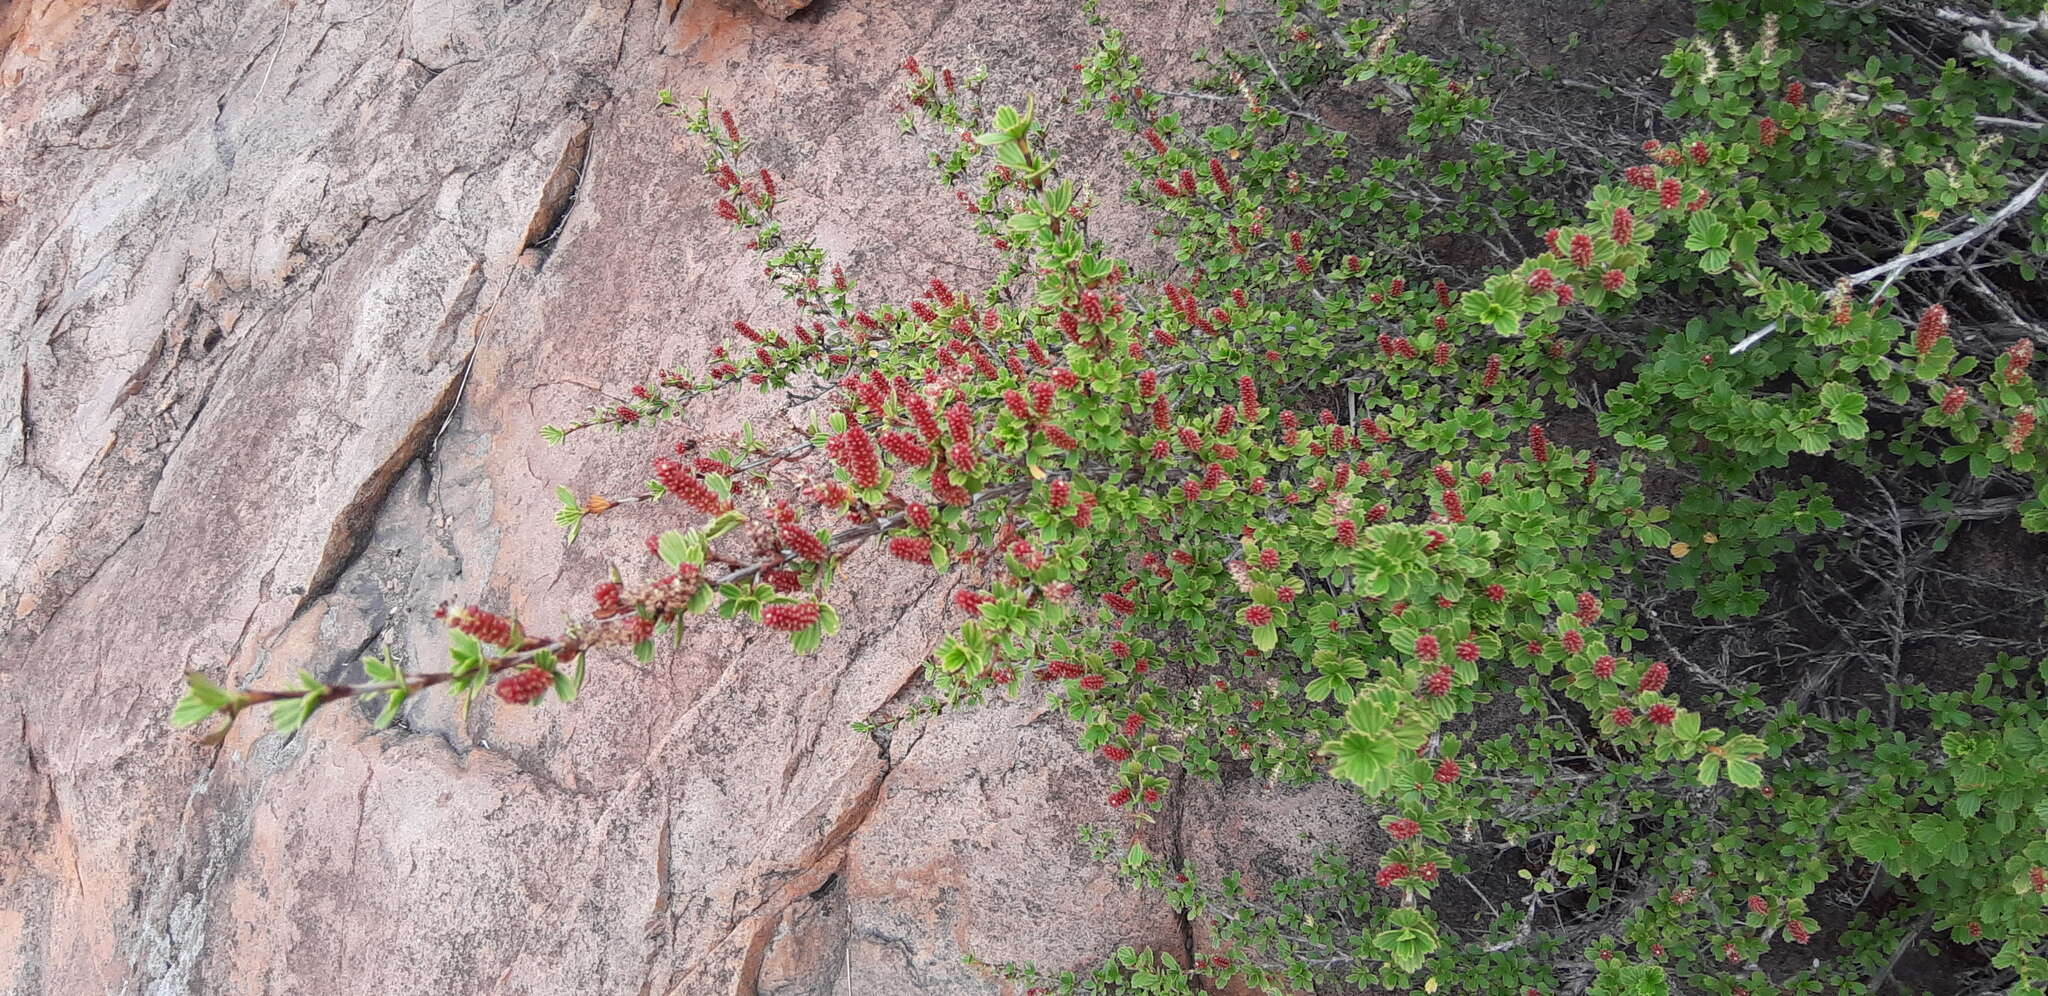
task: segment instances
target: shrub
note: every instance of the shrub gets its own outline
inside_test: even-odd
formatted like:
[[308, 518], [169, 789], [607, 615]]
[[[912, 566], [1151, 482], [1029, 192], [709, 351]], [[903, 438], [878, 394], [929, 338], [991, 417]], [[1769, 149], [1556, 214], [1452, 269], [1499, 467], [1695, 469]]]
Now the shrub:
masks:
[[[1050, 695], [1104, 765], [1103, 803], [1129, 819], [1089, 833], [1129, 876], [1212, 930], [1198, 961], [1127, 949], [1090, 972], [990, 964], [990, 973], [1050, 992], [1183, 992], [1236, 980], [1275, 994], [1333, 982], [1468, 993], [1877, 992], [1926, 930], [1985, 953], [1986, 984], [2039, 992], [2048, 971], [2044, 668], [2000, 655], [1964, 693], [1909, 681], [1907, 581], [1964, 521], [2009, 518], [2048, 531], [2031, 339], [2047, 225], [2033, 208], [2046, 184], [2023, 24], [2008, 13], [1809, 8], [1781, 17], [1727, 2], [1701, 6], [1702, 35], [1669, 54], [1663, 130], [1627, 153], [1581, 131], [1548, 143], [1491, 97], [1511, 82], [1497, 67], [1398, 48], [1403, 21], [1345, 15], [1334, 2], [1285, 2], [1196, 94], [1147, 91], [1139, 62], [1112, 28], [1082, 67], [1085, 103], [1128, 137], [1129, 198], [1153, 212], [1173, 264], [1147, 273], [1091, 233], [1094, 198], [1063, 174], [1036, 107], [985, 107], [977, 76], [904, 63], [905, 129], [935, 135], [934, 167], [1006, 267], [990, 287], [955, 288], [935, 279], [911, 301], [881, 305], [780, 217], [775, 180], [728, 111], [678, 111], [704, 146], [718, 214], [749, 242], [800, 320], [768, 329], [739, 322], [701, 373], [669, 369], [547, 437], [684, 422], [697, 398], [750, 385], [784, 398], [808, 430], [678, 444], [631, 500], [559, 491], [565, 527], [642, 502], [673, 502], [697, 524], [648, 538], [652, 568], [621, 566], [566, 631], [544, 636], [475, 606], [448, 610], [453, 667], [408, 675], [388, 653], [365, 661], [366, 684], [229, 692], [196, 675], [174, 718], [183, 725], [269, 703], [286, 729], [332, 700], [381, 695], [383, 724], [430, 685], [519, 705], [577, 694], [589, 651], [627, 647], [644, 659], [696, 614], [755, 620], [808, 652], [839, 626], [829, 601], [839, 568], [863, 549], [972, 579], [929, 663], [930, 694], [893, 724], [1015, 693]], [[1178, 783], [1234, 764], [1285, 785], [1334, 776], [1384, 804], [1382, 858], [1365, 868], [1334, 854], [1256, 891], [1164, 864], [1120, 829], [1159, 813]], [[1815, 652], [1757, 683], [1685, 661], [1705, 618], [1757, 616], [1788, 569], [1833, 554], [1840, 599], [1805, 607], [1869, 650]], [[1325, 119], [1348, 87], [1405, 130], [1405, 148], [1369, 149]], [[1867, 51], [1868, 27], [1907, 18], [1947, 32], [1930, 52]], [[1494, 912], [1477, 926], [1445, 922], [1431, 902], [1458, 878]], [[1852, 660], [1881, 662], [1883, 687], [1819, 702]], [[1513, 855], [1517, 884], [1488, 896], [1464, 876]], [[1204, 128], [1167, 109], [1177, 102], [1238, 113]], [[1579, 82], [1612, 103], [1648, 100], [1622, 82]], [[1884, 495], [1883, 511], [1840, 485], [1861, 480]], [[2038, 653], [2039, 632], [2004, 643]]]

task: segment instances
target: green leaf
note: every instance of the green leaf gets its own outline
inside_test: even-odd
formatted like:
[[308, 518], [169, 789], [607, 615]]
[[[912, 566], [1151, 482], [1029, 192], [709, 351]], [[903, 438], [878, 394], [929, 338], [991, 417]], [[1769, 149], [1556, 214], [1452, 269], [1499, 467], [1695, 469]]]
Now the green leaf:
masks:
[[191, 727], [227, 707], [231, 699], [228, 692], [198, 672], [187, 672], [188, 691], [173, 708], [172, 724], [178, 728]]
[[1712, 786], [1718, 782], [1720, 773], [1721, 761], [1719, 756], [1710, 754], [1702, 759], [1698, 768], [1697, 778], [1701, 785]]
[[1730, 758], [1727, 762], [1727, 772], [1729, 780], [1738, 786], [1746, 788], [1758, 788], [1762, 783], [1762, 769], [1753, 761], [1737, 758]]
[[1330, 771], [1333, 776], [1353, 782], [1369, 793], [1376, 794], [1389, 787], [1399, 756], [1399, 749], [1389, 741], [1353, 731], [1347, 731], [1336, 740], [1324, 744], [1323, 751], [1334, 758]]
[[397, 688], [386, 693], [386, 703], [374, 723], [374, 728], [381, 730], [387, 728], [394, 723], [408, 697], [409, 693], [404, 688]]

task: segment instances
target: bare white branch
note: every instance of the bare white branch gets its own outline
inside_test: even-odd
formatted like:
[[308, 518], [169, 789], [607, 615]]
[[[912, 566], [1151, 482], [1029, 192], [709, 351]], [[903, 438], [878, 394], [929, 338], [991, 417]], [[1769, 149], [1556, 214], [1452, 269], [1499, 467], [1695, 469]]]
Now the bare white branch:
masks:
[[[1992, 232], [2040, 196], [2044, 188], [2048, 188], [2048, 173], [2044, 173], [1980, 224], [1965, 232], [1943, 241], [1902, 255], [1890, 261], [1853, 274], [1846, 278], [1850, 286], [1857, 286], [1881, 277], [1893, 280], [1907, 268], [1956, 250]], [[1742, 352], [1767, 336], [1779, 326], [1773, 321], [1735, 344], [1729, 351], [1730, 355]]]

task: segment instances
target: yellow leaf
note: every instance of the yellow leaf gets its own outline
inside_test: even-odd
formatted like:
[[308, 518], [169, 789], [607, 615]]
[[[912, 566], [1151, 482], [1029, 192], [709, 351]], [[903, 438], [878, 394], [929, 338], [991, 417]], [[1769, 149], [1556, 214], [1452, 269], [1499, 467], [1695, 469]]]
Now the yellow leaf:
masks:
[[1679, 541], [1671, 544], [1669, 548], [1670, 555], [1678, 559], [1682, 559], [1690, 552], [1691, 546], [1683, 541]]
[[1702, 537], [1703, 542], [1709, 544], [1713, 544], [1718, 542], [1718, 535], [1712, 532], [1707, 532]]
[[1044, 469], [1035, 464], [1029, 464], [1028, 468], [1030, 475], [1036, 480], [1045, 480], [1048, 475]]
[[1433, 976], [1426, 980], [1423, 988], [1425, 993], [1433, 994], [1437, 991], [1439, 986], [1437, 978]]

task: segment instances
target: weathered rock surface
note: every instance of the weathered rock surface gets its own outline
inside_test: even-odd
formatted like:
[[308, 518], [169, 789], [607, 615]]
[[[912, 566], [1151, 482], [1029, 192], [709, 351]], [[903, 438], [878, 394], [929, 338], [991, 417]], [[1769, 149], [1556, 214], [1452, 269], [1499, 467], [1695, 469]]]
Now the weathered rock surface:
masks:
[[[987, 271], [890, 109], [905, 53], [931, 65], [990, 66], [998, 93], [1057, 95], [1092, 34], [1066, 1], [915, 3], [602, 0], [19, 0], [0, 19], [0, 599], [0, 986], [13, 993], [406, 993], [853, 994], [998, 992], [961, 954], [1074, 968], [1124, 942], [1182, 948], [1182, 924], [1082, 853], [1072, 823], [1101, 816], [1101, 764], [1077, 755], [1064, 722], [1024, 704], [954, 714], [878, 743], [847, 728], [898, 696], [945, 620], [948, 581], [878, 566], [846, 586], [844, 638], [801, 660], [760, 632], [707, 625], [643, 673], [608, 660], [574, 708], [457, 710], [431, 695], [383, 734], [358, 711], [331, 708], [290, 738], [245, 721], [217, 752], [165, 724], [187, 668], [238, 684], [276, 686], [302, 667], [334, 680], [380, 642], [427, 665], [444, 653], [430, 609], [446, 598], [510, 607], [543, 630], [664, 520], [655, 510], [601, 518], [569, 549], [552, 523], [551, 485], [629, 489], [668, 437], [613, 437], [549, 450], [534, 430], [670, 363], [699, 365], [729, 319], [772, 314], [754, 266], [713, 217], [694, 148], [651, 98], [662, 87], [734, 106], [784, 175], [785, 201], [882, 294], [937, 275], [971, 286]], [[1194, 47], [1210, 29], [1207, 0], [1106, 4], [1151, 55]], [[1187, 842], [1221, 867], [1260, 836], [1255, 823], [1220, 821]], [[1081, 143], [1070, 150], [1083, 173], [1116, 155]], [[1363, 823], [1337, 794], [1320, 820]]]

